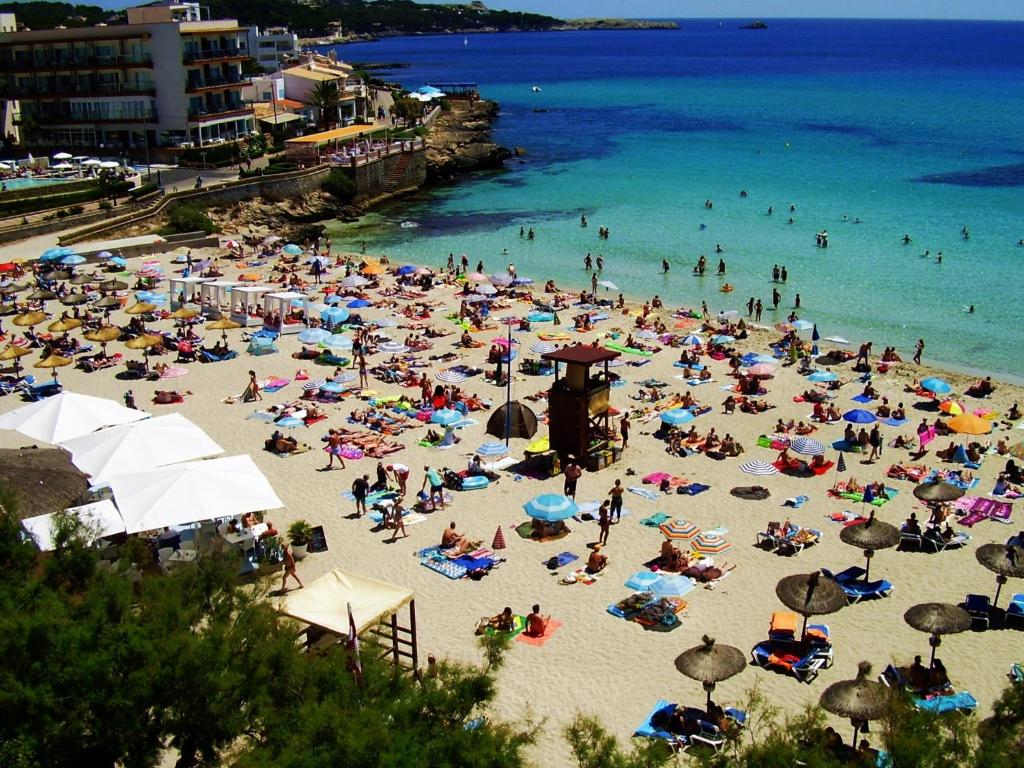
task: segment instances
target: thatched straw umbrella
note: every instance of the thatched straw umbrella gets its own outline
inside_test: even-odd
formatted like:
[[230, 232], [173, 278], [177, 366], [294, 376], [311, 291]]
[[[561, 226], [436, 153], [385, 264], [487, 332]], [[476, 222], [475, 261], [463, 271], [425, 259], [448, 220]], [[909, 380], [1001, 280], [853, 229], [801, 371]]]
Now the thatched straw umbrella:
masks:
[[121, 329], [114, 326], [102, 326], [96, 329], [88, 331], [83, 334], [83, 338], [90, 341], [100, 343], [105, 356], [106, 353], [106, 346], [108, 342], [116, 340], [121, 336]]
[[65, 450], [25, 448], [21, 449], [0, 449], [0, 482], [4, 483], [18, 501], [18, 517], [22, 518], [55, 512], [79, 503], [90, 487], [87, 476], [71, 464], [70, 456]]
[[997, 574], [997, 590], [993, 602], [993, 608], [997, 604], [1002, 587], [1006, 582], [1008, 578], [1024, 578], [1024, 547], [1012, 545], [992, 543], [983, 545], [976, 550], [976, 560], [987, 569]]
[[212, 330], [222, 330], [222, 340], [226, 342], [227, 340], [227, 335], [226, 331], [240, 328], [241, 324], [226, 317], [221, 317], [221, 318], [204, 326], [206, 328]]
[[702, 644], [685, 651], [676, 658], [675, 663], [677, 670], [686, 676], [702, 683], [707, 695], [707, 705], [710, 709], [712, 691], [717, 683], [739, 674], [746, 666], [746, 658], [742, 651], [732, 646], [717, 644], [713, 638], [706, 635], [702, 638]]
[[73, 359], [59, 356], [51, 353], [49, 356], [33, 365], [34, 368], [43, 369], [51, 369], [55, 384], [58, 380], [57, 368], [71, 365], [74, 361]]
[[137, 315], [146, 314], [154, 311], [158, 308], [155, 304], [144, 302], [138, 302], [125, 309], [125, 313], [131, 315]]
[[899, 543], [901, 536], [899, 529], [892, 525], [875, 519], [875, 514], [873, 510], [867, 521], [846, 526], [840, 533], [840, 539], [845, 543], [864, 550], [866, 559], [866, 566], [864, 580], [868, 580], [871, 560], [876, 550], [888, 548], [895, 546]]
[[945, 603], [924, 603], [913, 606], [904, 613], [904, 621], [913, 628], [931, 635], [929, 642], [931, 649], [930, 667], [934, 665], [936, 649], [941, 643], [941, 634], [955, 634], [965, 631], [971, 627], [972, 621], [970, 614], [960, 607]]
[[57, 332], [61, 333], [75, 329], [83, 325], [83, 321], [79, 319], [70, 317], [60, 319], [50, 324], [46, 329], [50, 332]]
[[148, 349], [154, 347], [162, 345], [164, 341], [162, 336], [151, 334], [144, 334], [126, 341], [125, 346], [130, 349], [137, 350], [142, 350], [144, 355], [144, 366], [148, 372]]
[[953, 501], [962, 497], [966, 492], [962, 489], [949, 483], [943, 481], [927, 482], [918, 485], [912, 490], [915, 497], [927, 503], [937, 503]]
[[47, 316], [44, 312], [35, 311], [18, 314], [12, 320], [13, 324], [20, 327], [30, 327], [38, 324], [46, 320]]
[[783, 578], [776, 585], [776, 595], [784, 605], [804, 617], [802, 637], [806, 632], [808, 618], [813, 615], [824, 615], [836, 612], [848, 604], [844, 591], [833, 580], [825, 578], [819, 571], [808, 574], [795, 574]]
[[20, 372], [20, 367], [19, 358], [31, 354], [31, 350], [26, 348], [9, 345], [0, 352], [0, 361], [14, 361], [14, 371], [16, 377]]
[[889, 689], [881, 683], [868, 679], [872, 666], [867, 662], [861, 662], [858, 666], [858, 673], [856, 679], [834, 683], [824, 690], [819, 700], [820, 706], [829, 712], [850, 719], [854, 729], [852, 744], [856, 748], [857, 736], [868, 721], [879, 718], [885, 712], [890, 700]]

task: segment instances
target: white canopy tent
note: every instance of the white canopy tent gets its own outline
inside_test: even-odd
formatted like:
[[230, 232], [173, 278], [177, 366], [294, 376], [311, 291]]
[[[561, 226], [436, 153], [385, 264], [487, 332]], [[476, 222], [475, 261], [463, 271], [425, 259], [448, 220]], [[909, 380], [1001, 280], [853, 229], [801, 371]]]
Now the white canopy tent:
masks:
[[200, 284], [200, 308], [204, 315], [213, 319], [217, 319], [230, 310], [230, 293], [236, 287], [244, 284], [240, 282], [228, 280], [215, 280]]
[[[199, 304], [199, 285], [207, 282], [211, 282], [215, 279], [195, 275], [188, 276], [177, 276], [169, 277], [169, 288], [170, 308], [174, 310], [188, 303]], [[184, 301], [180, 300], [183, 296]]]
[[148, 418], [148, 412], [128, 408], [108, 399], [68, 392], [64, 392], [21, 407], [0, 416], [0, 429], [13, 429], [31, 438], [49, 443], [61, 443], [92, 432], [102, 427], [122, 425]]
[[264, 510], [279, 508], [284, 505], [263, 474], [248, 455], [244, 455], [176, 464], [148, 471], [113, 475], [109, 482], [116, 503], [130, 533]]
[[113, 475], [146, 471], [159, 467], [194, 460], [221, 453], [223, 449], [205, 432], [178, 412], [124, 425], [100, 430], [62, 442], [61, 446], [72, 454], [72, 463], [91, 478], [93, 484], [107, 482]]
[[349, 634], [349, 625], [347, 606], [351, 605], [357, 633], [361, 634], [367, 629], [379, 623], [413, 601], [414, 593], [409, 589], [335, 568], [307, 585], [304, 589], [291, 592], [281, 599], [278, 609], [284, 614], [305, 623], [314, 625], [343, 636]]
[[268, 287], [257, 285], [246, 285], [233, 287], [230, 293], [231, 319], [247, 327], [263, 324], [261, 305], [263, 295], [272, 290]]
[[[112, 501], [108, 499], [76, 507], [67, 508], [66, 512], [79, 518], [90, 540], [117, 533], [123, 533], [125, 529], [124, 521]], [[23, 519], [21, 525], [33, 538], [41, 551], [51, 551], [55, 549], [54, 513]]]

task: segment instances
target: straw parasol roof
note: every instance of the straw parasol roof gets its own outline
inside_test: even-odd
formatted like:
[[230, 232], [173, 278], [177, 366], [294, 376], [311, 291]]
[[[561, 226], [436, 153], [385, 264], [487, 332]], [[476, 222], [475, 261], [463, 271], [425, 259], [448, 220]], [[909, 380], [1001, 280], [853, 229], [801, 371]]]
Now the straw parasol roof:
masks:
[[855, 745], [858, 732], [866, 721], [877, 719], [885, 713], [890, 701], [889, 689], [881, 683], [868, 679], [871, 671], [871, 664], [862, 661], [858, 666], [857, 679], [834, 683], [824, 690], [819, 700], [820, 706], [827, 711], [842, 717], [850, 718], [854, 724], [853, 744]]
[[976, 558], [981, 565], [992, 572], [997, 574], [997, 589], [993, 604], [993, 608], [998, 601], [1002, 586], [1009, 578], [1024, 578], [1024, 547], [993, 543], [980, 546], [976, 551]]
[[55, 299], [57, 298], [56, 294], [51, 291], [43, 289], [37, 289], [26, 296], [26, 299], [33, 301], [45, 301]]
[[142, 350], [161, 345], [165, 341], [162, 336], [151, 334], [144, 334], [126, 341], [125, 346], [130, 349], [137, 350]]
[[105, 296], [95, 302], [94, 306], [101, 308], [114, 308], [122, 305], [122, 300], [114, 296]]
[[74, 359], [59, 356], [54, 354], [51, 354], [42, 360], [33, 364], [33, 367], [39, 369], [51, 369], [55, 380], [57, 378], [56, 369], [60, 367], [64, 367], [73, 363]]
[[64, 319], [60, 319], [52, 323], [48, 326], [47, 330], [51, 332], [63, 332], [73, 330], [83, 325], [83, 321], [75, 318], [66, 318]]
[[11, 283], [10, 284], [0, 287], [0, 295], [12, 295], [25, 290], [28, 286]]
[[70, 283], [74, 285], [85, 285], [96, 281], [95, 275], [84, 273], [80, 273], [71, 278]]
[[61, 297], [59, 300], [61, 304], [71, 306], [86, 303], [90, 301], [89, 297], [83, 293], [74, 293]]
[[876, 519], [873, 510], [868, 520], [846, 526], [840, 531], [840, 538], [842, 542], [865, 550], [877, 550], [896, 546], [900, 540], [900, 531], [893, 525]]
[[114, 291], [127, 290], [129, 286], [124, 281], [118, 280], [115, 278], [110, 278], [103, 281], [99, 284], [103, 290]]
[[948, 603], [920, 603], [912, 607], [905, 612], [904, 617], [905, 622], [914, 629], [930, 634], [931, 658], [930, 666], [934, 664], [934, 659], [937, 648], [940, 644], [940, 635], [961, 633], [971, 628], [972, 618], [968, 611]]
[[19, 358], [32, 353], [31, 349], [9, 345], [0, 352], [0, 361], [4, 361], [15, 360]]
[[82, 336], [87, 340], [95, 342], [106, 343], [118, 339], [121, 334], [121, 330], [114, 326], [102, 326], [96, 329], [85, 332]]
[[198, 309], [189, 307], [184, 307], [180, 307], [168, 316], [171, 318], [176, 319], [191, 319], [197, 317], [200, 313]]
[[925, 502], [934, 503], [952, 501], [960, 498], [965, 494], [965, 490], [946, 482], [941, 481], [937, 482], [932, 482], [922, 483], [918, 485], [912, 490], [915, 497]]
[[156, 305], [145, 302], [138, 302], [125, 309], [125, 313], [131, 315], [146, 314], [154, 311], [157, 309]]
[[680, 673], [703, 684], [708, 696], [708, 704], [710, 705], [712, 692], [716, 683], [730, 678], [742, 672], [746, 665], [746, 658], [742, 651], [732, 646], [717, 644], [714, 638], [704, 635], [701, 644], [685, 651], [675, 659], [675, 666]]
[[207, 324], [203, 327], [213, 330], [233, 330], [241, 327], [241, 324], [223, 316], [222, 318]]
[[65, 270], [55, 270], [49, 273], [48, 277], [54, 280], [69, 280], [72, 276], [72, 272], [69, 270], [63, 269]]
[[0, 449], [0, 479], [18, 501], [18, 517], [22, 518], [55, 512], [76, 504], [90, 486], [86, 476], [71, 464], [70, 455], [64, 450], [25, 448], [21, 449]]
[[23, 313], [15, 316], [12, 321], [13, 324], [20, 327], [29, 327], [45, 321], [47, 316], [44, 312], [35, 311], [33, 312]]
[[785, 577], [777, 583], [775, 591], [778, 598], [785, 606], [805, 617], [805, 627], [807, 617], [814, 615], [823, 615], [833, 613], [848, 605], [845, 593], [833, 580], [825, 578], [819, 571], [807, 574], [796, 574]]

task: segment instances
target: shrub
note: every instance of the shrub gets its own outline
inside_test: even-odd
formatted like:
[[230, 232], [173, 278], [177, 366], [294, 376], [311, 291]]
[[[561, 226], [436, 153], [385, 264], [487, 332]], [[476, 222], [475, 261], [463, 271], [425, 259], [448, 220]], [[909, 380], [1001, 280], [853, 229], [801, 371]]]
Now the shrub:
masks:
[[34, 197], [29, 199], [19, 199], [0, 202], [0, 217], [13, 216], [94, 201], [107, 196], [127, 193], [131, 188], [131, 182], [119, 181], [111, 184], [105, 189], [101, 185], [93, 184], [87, 189], [69, 193]]
[[84, 213], [85, 209], [83, 205], [77, 204], [69, 207], [69, 213], [72, 215], [78, 215]]
[[184, 203], [177, 203], [172, 206], [169, 213], [167, 226], [160, 232], [164, 234], [171, 234], [201, 231], [208, 235], [216, 232], [216, 227], [213, 222], [202, 209], [195, 205]]
[[98, 207], [101, 210], [112, 210], [113, 206], [112, 202], [108, 200], [103, 200], [99, 202]]
[[134, 200], [136, 200], [152, 193], [158, 191], [159, 187], [154, 183], [148, 183], [129, 191], [129, 196]]
[[355, 179], [340, 169], [332, 169], [325, 178], [321, 184], [321, 188], [330, 195], [340, 202], [347, 203], [352, 201], [355, 197], [357, 193], [357, 187]]

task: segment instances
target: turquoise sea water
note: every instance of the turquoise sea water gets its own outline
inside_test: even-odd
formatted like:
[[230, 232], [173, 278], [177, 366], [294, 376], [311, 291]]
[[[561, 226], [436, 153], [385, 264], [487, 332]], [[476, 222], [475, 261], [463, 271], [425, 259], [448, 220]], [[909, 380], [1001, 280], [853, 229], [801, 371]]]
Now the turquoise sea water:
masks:
[[[707, 302], [714, 309], [738, 308], [754, 295], [770, 306], [772, 265], [785, 265], [790, 273], [779, 309], [763, 318], [782, 321], [800, 293], [803, 317], [817, 322], [820, 332], [910, 350], [919, 336], [927, 341], [926, 358], [1024, 376], [1024, 309], [1020, 300], [1024, 226], [1024, 54], [1019, 45], [1023, 24], [786, 20], [766, 32], [738, 30], [734, 22], [684, 21], [680, 32], [596, 32], [469, 36], [392, 39], [340, 48], [340, 56], [355, 61], [406, 61], [412, 66], [386, 74], [412, 88], [433, 81], [472, 80], [503, 105], [495, 140], [527, 149], [523, 161], [509, 160], [506, 172], [487, 174], [386, 208], [355, 225], [335, 225], [335, 240], [347, 248], [360, 242], [397, 260], [443, 264], [450, 252], [498, 272], [511, 260], [522, 274], [576, 288], [590, 283], [582, 261], [586, 252], [605, 256], [604, 275], [630, 296], [660, 295], [671, 304]], [[690, 273], [699, 254], [707, 254], [710, 273], [699, 279]], [[719, 243], [729, 270], [724, 280], [713, 275]], [[825, 228], [831, 237], [829, 249], [815, 248], [815, 234]], [[536, 229], [535, 241], [520, 240], [520, 226]], [[725, 279], [737, 288], [731, 295], [718, 291]], [[610, 240], [598, 240], [599, 226], [610, 227]], [[668, 276], [659, 271], [663, 257], [673, 264]], [[581, 212], [591, 221], [587, 229], [578, 226]]]

